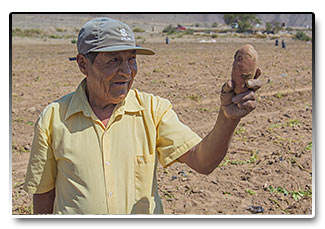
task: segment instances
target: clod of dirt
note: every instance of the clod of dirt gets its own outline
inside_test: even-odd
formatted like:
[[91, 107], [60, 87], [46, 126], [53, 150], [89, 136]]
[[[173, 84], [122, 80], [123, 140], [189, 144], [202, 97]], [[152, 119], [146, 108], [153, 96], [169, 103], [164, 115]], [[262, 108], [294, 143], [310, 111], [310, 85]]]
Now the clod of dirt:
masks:
[[170, 180], [172, 181], [173, 180], [177, 179], [177, 176], [176, 175], [172, 175]]
[[264, 208], [261, 206], [254, 206], [250, 205], [252, 206], [248, 206], [247, 211], [248, 209], [251, 213], [255, 214], [259, 213], [263, 213], [264, 212]]
[[185, 170], [182, 170], [177, 173], [184, 177], [186, 177], [187, 176], [185, 172], [183, 171]]
[[236, 94], [239, 94], [244, 92], [248, 90], [246, 84], [248, 80], [253, 78], [257, 78], [261, 75], [261, 71], [260, 68], [257, 68], [257, 62], [258, 58], [257, 53], [253, 46], [248, 44], [246, 44], [236, 51], [233, 64], [231, 76], [232, 81], [236, 84], [234, 90]]
[[24, 146], [24, 149], [28, 151], [31, 149], [30, 144], [29, 146], [28, 144]]

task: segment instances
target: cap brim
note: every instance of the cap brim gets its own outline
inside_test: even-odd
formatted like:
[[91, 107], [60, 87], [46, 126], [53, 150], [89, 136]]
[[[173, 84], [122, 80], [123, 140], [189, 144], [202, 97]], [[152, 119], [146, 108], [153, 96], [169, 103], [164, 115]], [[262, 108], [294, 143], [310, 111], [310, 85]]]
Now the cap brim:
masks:
[[143, 48], [139, 46], [133, 47], [135, 46], [115, 46], [111, 47], [107, 47], [101, 48], [95, 50], [89, 51], [92, 52], [113, 52], [120, 51], [135, 50], [136, 52], [136, 54], [143, 55], [153, 55], [156, 53], [152, 50], [147, 48]]

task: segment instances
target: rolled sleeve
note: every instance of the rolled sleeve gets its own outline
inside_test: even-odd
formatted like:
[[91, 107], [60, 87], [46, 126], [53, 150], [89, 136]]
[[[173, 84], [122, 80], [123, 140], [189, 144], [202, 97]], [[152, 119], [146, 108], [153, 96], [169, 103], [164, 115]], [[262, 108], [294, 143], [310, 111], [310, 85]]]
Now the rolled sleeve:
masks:
[[32, 194], [37, 193], [44, 193], [52, 190], [55, 186], [56, 175], [57, 171], [56, 166], [56, 161], [54, 156], [53, 151], [49, 143], [49, 137], [47, 133], [43, 130], [36, 124], [34, 131], [34, 137], [32, 145], [32, 148], [27, 169], [26, 180], [25, 178], [24, 189], [25, 191]]
[[157, 132], [158, 137], [157, 138], [157, 147], [158, 157], [161, 164], [165, 167], [169, 166], [174, 162], [181, 156], [197, 144], [202, 140], [200, 137], [187, 126], [182, 123], [178, 118], [176, 113], [170, 108], [164, 114], [160, 121], [158, 125]]

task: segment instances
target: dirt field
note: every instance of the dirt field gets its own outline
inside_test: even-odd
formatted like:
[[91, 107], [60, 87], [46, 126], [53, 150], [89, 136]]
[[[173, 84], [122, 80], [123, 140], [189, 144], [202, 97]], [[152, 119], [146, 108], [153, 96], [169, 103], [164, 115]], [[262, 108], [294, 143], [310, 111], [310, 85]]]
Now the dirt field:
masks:
[[[287, 39], [287, 48], [275, 47], [274, 40], [234, 38], [230, 39], [216, 38], [214, 43], [202, 43], [193, 38], [173, 40], [170, 45], [165, 45], [163, 36], [161, 40], [145, 42], [144, 46], [157, 51], [155, 56], [137, 56], [139, 70], [134, 84], [135, 88], [161, 96], [171, 101], [180, 119], [203, 138], [213, 126], [219, 109], [219, 92], [222, 85], [230, 76], [234, 52], [245, 43], [252, 43], [259, 54], [262, 77], [265, 84], [258, 92], [258, 108], [242, 120], [236, 130], [229, 152], [224, 160], [214, 172], [207, 176], [198, 174], [184, 165], [177, 163], [166, 169], [158, 166], [158, 183], [166, 214], [209, 214], [220, 215], [255, 214], [253, 206], [261, 206], [264, 212], [256, 214], [278, 215], [295, 214], [307, 215], [312, 214], [312, 139], [312, 45], [305, 42]], [[46, 105], [64, 95], [73, 92], [83, 77], [79, 71], [75, 62], [68, 61], [68, 57], [73, 57], [76, 53], [76, 47], [67, 39], [48, 41], [14, 38], [12, 48], [12, 214], [32, 214], [31, 197], [22, 190], [33, 134], [33, 126], [39, 114]]]

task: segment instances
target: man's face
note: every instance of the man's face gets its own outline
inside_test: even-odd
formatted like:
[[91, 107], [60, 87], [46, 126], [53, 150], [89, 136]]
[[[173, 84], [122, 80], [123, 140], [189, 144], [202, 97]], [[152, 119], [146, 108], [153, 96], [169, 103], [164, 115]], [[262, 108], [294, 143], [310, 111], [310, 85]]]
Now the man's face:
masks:
[[125, 98], [129, 91], [132, 85], [135, 76], [137, 72], [136, 54], [134, 50], [129, 51], [107, 52], [99, 53], [92, 64], [90, 61], [87, 61], [87, 80], [88, 98], [91, 102], [95, 102], [97, 105], [102, 104], [100, 105], [116, 104], [121, 102]]

